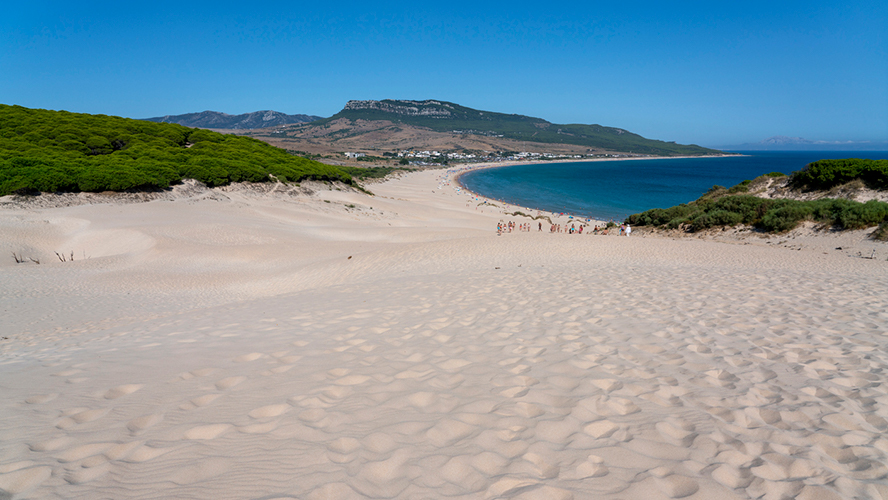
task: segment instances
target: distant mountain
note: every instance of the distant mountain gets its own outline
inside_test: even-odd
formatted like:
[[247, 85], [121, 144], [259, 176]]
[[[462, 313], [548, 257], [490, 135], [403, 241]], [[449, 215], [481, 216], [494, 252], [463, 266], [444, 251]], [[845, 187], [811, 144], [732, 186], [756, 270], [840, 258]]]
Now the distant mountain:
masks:
[[226, 129], [238, 130], [264, 128], [283, 125], [312, 122], [322, 117], [301, 114], [289, 115], [275, 111], [266, 110], [236, 115], [231, 115], [224, 113], [212, 111], [206, 111], [199, 113], [192, 113], [180, 115], [171, 115], [144, 119], [148, 121], [166, 123], [175, 123], [193, 128]]
[[735, 151], [756, 151], [760, 150], [771, 151], [846, 151], [883, 151], [888, 150], [888, 141], [813, 141], [798, 137], [773, 136], [756, 143], [749, 143], [721, 147], [722, 150]]
[[648, 139], [623, 129], [598, 125], [569, 124], [565, 125], [551, 123], [543, 119], [515, 114], [507, 114], [478, 110], [443, 101], [431, 100], [418, 101], [406, 100], [374, 100], [348, 101], [343, 110], [329, 118], [311, 122], [303, 134], [309, 135], [313, 129], [318, 137], [335, 122], [340, 123], [344, 120], [352, 122], [367, 121], [390, 122], [397, 125], [421, 127], [458, 136], [478, 136], [495, 137], [527, 142], [584, 146], [600, 150], [669, 156], [718, 154], [722, 152], [694, 145], [682, 145], [674, 143]]

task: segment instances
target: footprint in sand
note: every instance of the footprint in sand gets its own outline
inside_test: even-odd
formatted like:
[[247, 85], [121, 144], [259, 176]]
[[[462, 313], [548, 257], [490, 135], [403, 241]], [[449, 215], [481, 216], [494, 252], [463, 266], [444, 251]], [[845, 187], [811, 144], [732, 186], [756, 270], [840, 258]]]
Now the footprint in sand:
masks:
[[601, 439], [609, 437], [615, 433], [619, 429], [618, 425], [608, 420], [601, 420], [587, 425], [582, 429], [585, 433], [597, 439]]
[[[475, 457], [468, 455], [460, 455], [450, 459], [442, 466], [436, 470], [437, 474], [443, 479], [457, 486], [464, 493], [473, 493], [484, 489], [489, 485], [489, 481], [474, 465]], [[481, 463], [482, 467], [488, 464]]]
[[531, 466], [528, 471], [531, 475], [540, 479], [553, 479], [557, 478], [560, 472], [560, 467], [551, 464], [541, 456], [535, 453], [529, 452], [522, 456], [523, 460]]
[[194, 440], [211, 440], [220, 436], [232, 427], [230, 424], [212, 424], [195, 427], [185, 432], [184, 437], [185, 439]]
[[150, 414], [130, 420], [127, 424], [127, 429], [134, 434], [138, 434], [146, 429], [155, 425], [164, 419], [162, 412], [157, 414]]
[[51, 393], [53, 394], [40, 395], [36, 395], [28, 398], [24, 401], [28, 404], [40, 404], [48, 402], [55, 399], [60, 395], [57, 393]]
[[[306, 498], [308, 500], [349, 500], [360, 496], [354, 489], [344, 483], [330, 483], [319, 487], [312, 491]], [[271, 500], [291, 500], [289, 496], [288, 498], [274, 499]]]
[[239, 376], [235, 376], [226, 378], [217, 381], [215, 385], [217, 389], [222, 390], [226, 390], [236, 386], [245, 381], [247, 377]]
[[250, 362], [258, 359], [263, 356], [261, 353], [257, 353], [253, 353], [245, 354], [234, 358], [234, 361], [238, 363]]
[[755, 478], [751, 473], [748, 468], [742, 468], [727, 464], [722, 464], [711, 472], [711, 477], [721, 484], [732, 489], [748, 487]]
[[655, 481], [662, 491], [671, 498], [682, 498], [695, 494], [699, 489], [699, 484], [691, 478], [679, 475], [673, 473], [665, 467], [659, 467], [650, 471], [651, 475], [655, 477]]
[[107, 414], [111, 410], [106, 408], [101, 408], [99, 409], [85, 410], [74, 413], [67, 417], [63, 418], [56, 423], [57, 428], [65, 430], [72, 428], [78, 425], [96, 420]]
[[276, 405], [270, 405], [254, 409], [247, 414], [252, 418], [257, 419], [276, 417], [285, 413], [292, 409], [292, 406], [288, 404], [278, 404]]
[[342, 437], [332, 442], [327, 445], [327, 456], [330, 461], [336, 463], [347, 463], [353, 461], [357, 456], [357, 452], [361, 447], [361, 443], [356, 439], [348, 437]]
[[690, 447], [697, 436], [696, 429], [692, 423], [676, 419], [669, 418], [658, 423], [654, 426], [661, 436], [669, 443], [684, 447]]
[[188, 411], [193, 410], [197, 408], [204, 407], [210, 404], [217, 399], [223, 395], [220, 394], [205, 394], [207, 395], [200, 396], [180, 405], [179, 409]]
[[140, 463], [148, 461], [170, 452], [176, 449], [176, 447], [158, 448], [151, 447], [151, 446], [144, 445], [133, 450], [128, 456], [120, 458], [123, 462], [136, 463]]
[[438, 447], [450, 446], [469, 437], [478, 428], [457, 420], [444, 419], [439, 421], [431, 428], [427, 431], [425, 435], [429, 442]]
[[187, 380], [197, 377], [201, 377], [208, 376], [216, 370], [212, 368], [205, 368], [203, 369], [199, 369], [184, 373], [180, 375], [180, 379]]
[[129, 455], [144, 444], [144, 441], [134, 441], [132, 442], [122, 443], [112, 447], [103, 453], [104, 457], [110, 460], [121, 460]]
[[132, 394], [140, 389], [145, 386], [142, 384], [126, 384], [109, 389], [104, 395], [104, 399], [116, 399], [126, 395]]
[[297, 418], [303, 422], [307, 426], [315, 428], [321, 428], [326, 427], [329, 423], [329, 419], [327, 415], [327, 412], [320, 408], [315, 408], [311, 409], [305, 410], [297, 414]]
[[28, 467], [8, 472], [0, 475], [0, 498], [9, 499], [15, 498], [19, 495], [24, 494], [41, 484], [51, 477], [52, 473], [51, 467], [43, 466], [38, 467]]
[[594, 455], [590, 455], [586, 460], [576, 467], [576, 475], [578, 479], [596, 478], [606, 476], [609, 472], [609, 470], [601, 457]]
[[73, 441], [69, 436], [61, 436], [29, 445], [29, 450], [36, 452], [55, 451], [66, 447]]
[[109, 450], [118, 443], [94, 443], [78, 446], [61, 452], [55, 455], [55, 457], [59, 462], [64, 463], [80, 461], [86, 458], [102, 454]]
[[88, 466], [84, 464], [81, 468], [71, 471], [65, 475], [65, 480], [71, 484], [82, 484], [96, 479], [103, 476], [109, 472], [111, 468], [111, 464], [106, 461], [102, 461], [101, 463], [93, 463]]

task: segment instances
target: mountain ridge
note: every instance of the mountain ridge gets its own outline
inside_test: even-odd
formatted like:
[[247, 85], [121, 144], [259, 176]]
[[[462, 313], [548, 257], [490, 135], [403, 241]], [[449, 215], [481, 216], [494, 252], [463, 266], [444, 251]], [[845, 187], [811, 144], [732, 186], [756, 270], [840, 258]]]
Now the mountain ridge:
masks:
[[819, 151], [875, 151], [888, 150], [888, 141], [840, 141], [810, 140], [803, 138], [778, 135], [767, 138], [755, 143], [748, 143], [719, 147], [723, 150], [756, 151], [756, 150], [773, 151], [785, 150], [790, 151], [802, 151], [806, 150]]
[[575, 145], [599, 150], [663, 156], [723, 154], [719, 151], [695, 145], [684, 145], [664, 141], [648, 139], [621, 128], [598, 125], [574, 124], [555, 124], [541, 118], [473, 109], [454, 103], [441, 100], [384, 100], [348, 101], [342, 110], [329, 118], [307, 123], [306, 127], [313, 129], [328, 127], [339, 120], [388, 121], [398, 125], [402, 124], [428, 128], [436, 132], [467, 135], [492, 136], [519, 141], [558, 145]]
[[210, 110], [201, 112], [178, 115], [168, 115], [160, 117], [147, 118], [143, 120], [162, 123], [174, 123], [193, 128], [225, 129], [232, 130], [246, 130], [301, 123], [307, 123], [323, 118], [318, 116], [301, 114], [291, 115], [271, 110], [265, 110], [235, 115]]

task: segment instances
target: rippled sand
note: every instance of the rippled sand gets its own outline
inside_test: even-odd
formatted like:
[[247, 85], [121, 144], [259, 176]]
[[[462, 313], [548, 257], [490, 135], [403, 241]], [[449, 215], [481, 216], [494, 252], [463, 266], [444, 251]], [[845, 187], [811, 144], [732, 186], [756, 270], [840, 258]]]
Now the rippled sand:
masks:
[[[2, 337], [0, 344], [0, 498], [297, 498], [320, 499], [387, 498], [655, 499], [662, 498], [888, 498], [888, 261], [854, 257], [848, 245], [888, 254], [884, 245], [863, 243], [858, 235], [836, 240], [801, 237], [800, 250], [753, 239], [712, 240], [493, 232], [502, 211], [478, 208], [433, 171], [371, 186], [377, 197], [333, 189], [290, 198], [235, 190], [127, 205], [105, 204], [0, 211], [3, 251], [39, 255], [42, 264], [1, 263]], [[54, 252], [75, 254], [74, 262], [60, 262]]]

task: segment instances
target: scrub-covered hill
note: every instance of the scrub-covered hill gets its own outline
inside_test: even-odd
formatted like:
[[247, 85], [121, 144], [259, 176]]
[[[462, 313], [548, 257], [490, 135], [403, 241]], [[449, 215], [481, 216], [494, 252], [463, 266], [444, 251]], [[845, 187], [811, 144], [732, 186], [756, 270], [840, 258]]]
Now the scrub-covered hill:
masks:
[[42, 192], [115, 191], [164, 188], [185, 178], [192, 178], [213, 186], [243, 181], [260, 182], [275, 179], [294, 182], [307, 179], [353, 182], [349, 175], [334, 167], [291, 155], [264, 142], [241, 136], [225, 135], [206, 130], [192, 129], [177, 124], [159, 123], [116, 117], [24, 108], [20, 106], [0, 105], [0, 196], [15, 193]]
[[424, 127], [436, 131], [463, 135], [492, 136], [521, 141], [549, 144], [570, 144], [608, 151], [667, 156], [692, 156], [722, 154], [722, 152], [694, 145], [684, 145], [646, 138], [623, 129], [598, 125], [572, 124], [554, 124], [540, 118], [478, 110], [445, 101], [430, 100], [420, 101], [387, 100], [349, 101], [343, 110], [330, 118], [309, 123], [306, 127], [310, 130], [330, 128], [331, 123], [341, 120], [387, 121], [402, 126]]

